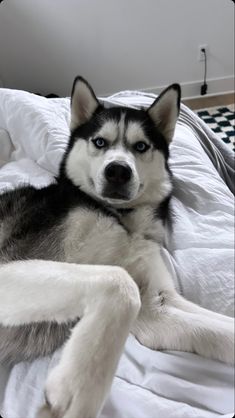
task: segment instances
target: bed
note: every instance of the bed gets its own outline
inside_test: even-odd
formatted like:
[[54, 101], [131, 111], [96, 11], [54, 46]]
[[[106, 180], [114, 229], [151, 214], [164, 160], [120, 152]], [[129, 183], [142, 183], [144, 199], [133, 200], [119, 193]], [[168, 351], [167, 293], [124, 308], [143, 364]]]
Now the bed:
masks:
[[[170, 165], [174, 175], [174, 193], [172, 201], [173, 230], [168, 229], [162, 248], [163, 256], [177, 288], [186, 298], [207, 308], [233, 317], [234, 282], [233, 277], [233, 247], [234, 207], [233, 154], [194, 113], [182, 104], [171, 150]], [[112, 387], [101, 414], [101, 418], [212, 418], [221, 417], [232, 418], [234, 411], [234, 397], [233, 392], [234, 378], [233, 367], [216, 361], [206, 359], [191, 353], [167, 351], [153, 351], [141, 345], [131, 334], [126, 343], [125, 350], [121, 358]], [[0, 88], [0, 192], [28, 183], [38, 187], [52, 183], [68, 140], [69, 130], [69, 98], [48, 99], [26, 92]], [[60, 349], [51, 356], [19, 364], [10, 369], [0, 364], [0, 413], [3, 418], [35, 418], [35, 412], [43, 400], [43, 387], [48, 371], [59, 361]], [[114, 105], [125, 105], [133, 107], [148, 107], [156, 96], [139, 92], [124, 91], [102, 100], [106, 106]]]

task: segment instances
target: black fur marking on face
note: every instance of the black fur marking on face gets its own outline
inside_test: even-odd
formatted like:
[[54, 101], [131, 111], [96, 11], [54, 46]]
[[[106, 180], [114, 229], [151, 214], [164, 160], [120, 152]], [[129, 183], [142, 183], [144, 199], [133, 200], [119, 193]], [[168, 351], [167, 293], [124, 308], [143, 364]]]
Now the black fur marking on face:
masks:
[[[65, 170], [65, 164], [69, 153], [75, 142], [79, 140], [87, 140], [95, 135], [107, 121], [111, 120], [117, 123], [121, 120], [122, 115], [125, 115], [124, 122], [125, 126], [125, 130], [129, 122], [135, 122], [140, 124], [146, 136], [152, 144], [153, 148], [154, 149], [162, 152], [165, 158], [165, 167], [172, 179], [172, 175], [168, 165], [169, 150], [167, 142], [161, 133], [159, 132], [154, 123], [146, 111], [142, 109], [140, 110], [123, 107], [112, 107], [107, 109], [100, 105], [93, 114], [89, 121], [78, 127], [72, 131], [68, 146], [61, 163], [59, 174], [57, 179], [60, 186], [67, 196], [71, 195], [73, 196], [71, 204], [76, 204], [76, 200], [88, 206], [90, 205], [97, 209], [109, 212], [102, 203], [95, 200], [85, 193], [80, 190], [78, 186], [74, 186], [71, 180], [67, 176]], [[170, 195], [163, 200], [155, 211], [156, 218], [161, 218], [164, 223], [169, 216], [169, 207]]]
[[[124, 119], [125, 126], [125, 130], [128, 123], [133, 122], [139, 123], [144, 132], [145, 135], [153, 145], [153, 149], [157, 150], [163, 153], [163, 154], [167, 161], [169, 155], [169, 151], [167, 141], [161, 133], [157, 128], [155, 124], [146, 111], [142, 109], [132, 109], [124, 107], [113, 107], [115, 108], [104, 109], [107, 111], [106, 115], [107, 121], [109, 118], [118, 122], [121, 118], [121, 114], [125, 114], [125, 121]], [[106, 120], [104, 117], [104, 121]]]
[[87, 140], [95, 135], [105, 122], [111, 120], [118, 123], [124, 113], [125, 117], [124, 122], [125, 124], [125, 129], [129, 121], [135, 122], [140, 124], [146, 136], [152, 144], [154, 149], [162, 152], [166, 160], [169, 158], [169, 150], [167, 142], [164, 137], [155, 125], [153, 121], [145, 110], [141, 109], [140, 110], [123, 107], [113, 107], [106, 109], [101, 105], [99, 105], [89, 121], [74, 129], [71, 134], [67, 149], [62, 160], [60, 168], [59, 178], [66, 177], [65, 170], [65, 162], [70, 151], [77, 140]]

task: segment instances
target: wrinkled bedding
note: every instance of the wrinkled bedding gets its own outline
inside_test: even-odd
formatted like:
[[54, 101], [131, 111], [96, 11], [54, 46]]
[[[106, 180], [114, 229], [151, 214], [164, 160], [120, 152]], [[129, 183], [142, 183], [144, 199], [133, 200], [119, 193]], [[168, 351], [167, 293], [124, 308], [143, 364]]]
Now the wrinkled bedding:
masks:
[[[185, 297], [206, 308], [232, 316], [233, 312], [233, 250], [234, 204], [232, 190], [232, 166], [230, 157], [216, 146], [216, 140], [210, 130], [193, 114], [183, 105], [171, 149], [170, 165], [173, 172], [175, 189], [172, 203], [173, 223], [173, 231], [168, 230], [162, 248], [162, 253], [177, 288]], [[199, 418], [232, 417], [234, 410], [233, 379], [233, 367], [219, 362], [206, 359], [191, 353], [163, 351], [153, 351], [139, 344], [134, 337], [130, 335], [118, 367], [111, 391], [102, 411], [101, 418]], [[69, 136], [69, 99], [46, 99], [26, 92], [0, 89], [0, 192], [21, 185], [29, 183], [39, 187], [53, 182]], [[35, 412], [43, 399], [43, 387], [48, 371], [59, 359], [60, 349], [53, 356], [38, 359], [31, 363], [20, 363], [10, 370], [0, 365], [0, 412], [3, 418], [35, 418]], [[133, 106], [148, 106], [155, 96], [132, 92], [123, 92], [103, 100], [107, 106], [111, 103]]]

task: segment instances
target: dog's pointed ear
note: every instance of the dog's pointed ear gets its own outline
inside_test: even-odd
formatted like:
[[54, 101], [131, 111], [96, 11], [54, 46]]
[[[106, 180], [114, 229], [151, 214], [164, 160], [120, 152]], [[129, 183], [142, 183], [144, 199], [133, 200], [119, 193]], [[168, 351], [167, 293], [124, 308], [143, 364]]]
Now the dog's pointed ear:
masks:
[[87, 122], [91, 117], [100, 104], [93, 90], [86, 80], [79, 76], [75, 78], [72, 89], [71, 98], [71, 116], [70, 129], [72, 130]]
[[149, 115], [154, 122], [158, 130], [162, 133], [169, 145], [173, 137], [176, 123], [179, 113], [180, 107], [181, 89], [179, 84], [172, 84], [161, 93], [149, 108], [147, 111]]

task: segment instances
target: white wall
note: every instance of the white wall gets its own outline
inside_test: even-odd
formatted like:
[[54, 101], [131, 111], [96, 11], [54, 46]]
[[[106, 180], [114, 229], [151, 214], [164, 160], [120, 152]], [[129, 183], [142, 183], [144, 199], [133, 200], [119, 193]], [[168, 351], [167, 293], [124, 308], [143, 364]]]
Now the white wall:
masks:
[[5, 87], [24, 89], [45, 94], [51, 92], [66, 96], [70, 93], [71, 83], [75, 75], [80, 74], [87, 78], [94, 87], [97, 93], [101, 95], [114, 92], [121, 89], [153, 89], [157, 92], [159, 87], [175, 81], [183, 83], [184, 96], [195, 96], [199, 94], [199, 87], [203, 74], [203, 65], [197, 58], [199, 44], [209, 44], [208, 69], [209, 93], [233, 90], [233, 35], [234, 29], [232, 0], [6, 0], [0, 6], [0, 77]]

